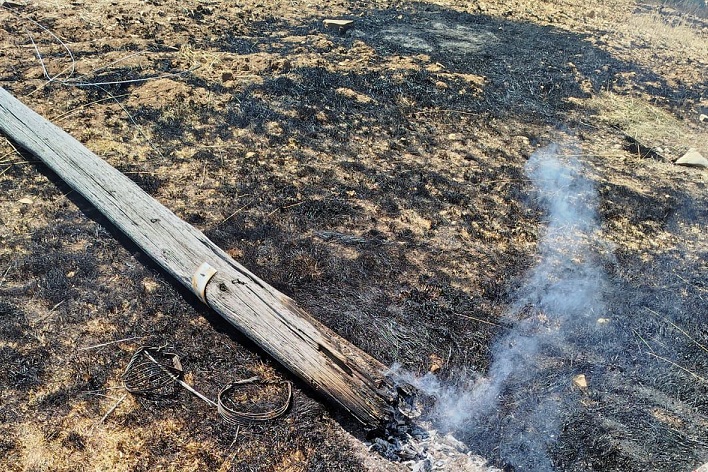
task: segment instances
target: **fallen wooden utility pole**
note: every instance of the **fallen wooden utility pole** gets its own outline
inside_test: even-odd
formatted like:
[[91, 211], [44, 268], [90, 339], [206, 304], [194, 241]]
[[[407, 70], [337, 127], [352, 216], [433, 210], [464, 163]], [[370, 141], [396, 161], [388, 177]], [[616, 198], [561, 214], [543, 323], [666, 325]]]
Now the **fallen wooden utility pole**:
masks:
[[37, 157], [69, 185], [89, 201], [118, 228], [170, 274], [288, 369], [317, 390], [335, 401], [366, 425], [376, 428], [383, 427], [392, 421], [399, 402], [398, 388], [384, 374], [385, 366], [323, 325], [296, 305], [291, 299], [276, 290], [243, 267], [201, 233], [150, 196], [124, 175], [101, 159], [68, 134], [27, 107], [0, 87], [0, 131], [17, 144]]

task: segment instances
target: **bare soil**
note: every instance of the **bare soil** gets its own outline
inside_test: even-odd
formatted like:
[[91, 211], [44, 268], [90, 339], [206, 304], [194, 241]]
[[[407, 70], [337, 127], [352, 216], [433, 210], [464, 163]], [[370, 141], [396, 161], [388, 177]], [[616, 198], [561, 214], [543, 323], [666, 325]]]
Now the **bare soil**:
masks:
[[[671, 163], [691, 146], [708, 156], [708, 122], [698, 120], [707, 111], [708, 25], [700, 11], [620, 0], [599, 3], [568, 0], [394, 2], [271, 0], [261, 2], [56, 0], [52, 2], [5, 2], [0, 9], [0, 85], [70, 133], [265, 280], [293, 298], [324, 323], [383, 362], [422, 374], [433, 368], [445, 382], [488, 367], [492, 342], [504, 333], [515, 288], [533, 265], [545, 215], [532, 203], [523, 164], [542, 144], [573, 139], [599, 192], [602, 232], [612, 246], [604, 264], [615, 289], [605, 297], [623, 349], [584, 345], [558, 367], [558, 380], [578, 406], [565, 414], [550, 455], [557, 470], [688, 471], [708, 461], [708, 237], [708, 172]], [[339, 410], [326, 403], [159, 270], [80, 197], [43, 166], [0, 137], [0, 462], [5, 470], [270, 470], [275, 471], [398, 470], [404, 467], [365, 450], [366, 432]], [[124, 394], [121, 374], [137, 346], [166, 344], [181, 355], [188, 381], [212, 398], [229, 381], [257, 374], [268, 380], [294, 379], [294, 405], [285, 417], [266, 426], [228, 427], [207, 404], [183, 391], [157, 401]], [[498, 467], [515, 468], [494, 445], [469, 443], [469, 447]], [[323, 18], [353, 18], [355, 27], [343, 34], [322, 27]], [[572, 376], [582, 372], [591, 379], [586, 393], [573, 389]], [[633, 115], [609, 114], [619, 104], [640, 110]], [[654, 124], [637, 134], [637, 121]]]

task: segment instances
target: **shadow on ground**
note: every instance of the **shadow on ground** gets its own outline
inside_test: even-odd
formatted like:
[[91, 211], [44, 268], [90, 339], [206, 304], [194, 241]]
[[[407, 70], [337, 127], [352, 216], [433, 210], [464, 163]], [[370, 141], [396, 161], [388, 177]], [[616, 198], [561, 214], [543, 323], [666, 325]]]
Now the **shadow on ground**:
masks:
[[[625, 87], [621, 72], [634, 72], [636, 82], [655, 84], [657, 95], [699, 101], [701, 89], [670, 85], [651, 72], [617, 60], [579, 35], [553, 28], [469, 14], [415, 2], [400, 9], [367, 11], [345, 37], [323, 32], [318, 19], [296, 25], [276, 19], [253, 23], [237, 19], [228, 31], [215, 29], [210, 39], [193, 37], [191, 47], [236, 55], [233, 68], [249, 63], [250, 72], [263, 78], [241, 84], [223, 73], [211, 79], [196, 72], [181, 78], [191, 91], [164, 107], [131, 105], [127, 97], [118, 99], [166, 157], [116, 165], [144, 188], [269, 283], [289, 295], [327, 325], [386, 364], [398, 363], [419, 374], [436, 366], [442, 379], [451, 381], [488, 366], [490, 342], [504, 331], [511, 290], [534, 262], [541, 213], [527, 201], [528, 185], [522, 169], [527, 156], [557, 128], [587, 129], [573, 102], [601, 90]], [[34, 229], [23, 252], [1, 262], [11, 265], [13, 279], [28, 282], [2, 285], [0, 311], [1, 358], [9, 367], [2, 374], [5, 404], [31, 403], [44, 425], [67, 418], [80, 401], [88, 416], [101, 417], [106, 405], [87, 393], [113, 386], [133, 346], [125, 342], [115, 349], [75, 350], [109, 338], [174, 343], [212, 397], [224, 381], [257, 373], [275, 378], [288, 375], [237, 334], [172, 284], [127, 242], [121, 247], [80, 199], [65, 200], [55, 177], [35, 178], [33, 167], [13, 167], [8, 175], [28, 183], [23, 189], [58, 205], [45, 214], [46, 226]], [[551, 454], [559, 470], [675, 470], [705, 457], [704, 426], [685, 413], [686, 429], [669, 429], [656, 410], [656, 395], [633, 412], [637, 389], [618, 385], [650, 376], [653, 390], [670, 384], [666, 397], [703, 398], [704, 387], [679, 374], [658, 377], [659, 365], [632, 358], [605, 372], [608, 404], [569, 411]], [[190, 439], [212, 443], [242, 457], [234, 469], [275, 467], [298, 455], [307, 456], [308, 470], [350, 470], [361, 466], [350, 450], [334, 443], [322, 425], [329, 412], [300, 384], [294, 410], [266, 434], [247, 430], [234, 450], [232, 430], [224, 429], [203, 404], [186, 395], [115, 416], [116, 423], [130, 429], [166, 419], [185, 428]], [[631, 223], [658, 232], [673, 218], [685, 196], [680, 188], [664, 188], [668, 197], [646, 196], [618, 186], [606, 190], [613, 200], [601, 209], [607, 222], [629, 217]], [[614, 279], [638, 296], [617, 301], [617, 314], [627, 315], [627, 329], [647, 334], [660, 330], [656, 323], [631, 316], [636, 307], [659, 295], [663, 287], [642, 285], [629, 274], [642, 269], [639, 252], [617, 253], [624, 272], [608, 261]], [[182, 434], [149, 433], [141, 471], [176, 459]], [[115, 68], [91, 81], [139, 79], [179, 68], [167, 59], [151, 70]], [[130, 93], [141, 86], [127, 83], [69, 90], [89, 101]], [[20, 440], [9, 425], [22, 416], [4, 407], [0, 452], [19, 455]], [[61, 429], [61, 421], [45, 441], [73, 451], [87, 439]], [[491, 445], [468, 444], [501, 466], [514, 467]], [[66, 369], [72, 377], [39, 393], [32, 393], [58, 369]], [[214, 468], [224, 457], [206, 451], [199, 464]], [[337, 411], [337, 420], [361, 438], [366, 433]], [[669, 452], [648, 453], [659, 434]], [[705, 401], [690, 405], [705, 419]], [[208, 145], [218, 140], [229, 145], [218, 149]], [[652, 434], [636, 434], [636, 423]], [[668, 262], [658, 279], [673, 270]], [[685, 355], [701, 354], [683, 345]], [[686, 315], [680, 322], [696, 327]], [[698, 266], [685, 267], [687, 277]], [[183, 196], [193, 190], [197, 200]]]

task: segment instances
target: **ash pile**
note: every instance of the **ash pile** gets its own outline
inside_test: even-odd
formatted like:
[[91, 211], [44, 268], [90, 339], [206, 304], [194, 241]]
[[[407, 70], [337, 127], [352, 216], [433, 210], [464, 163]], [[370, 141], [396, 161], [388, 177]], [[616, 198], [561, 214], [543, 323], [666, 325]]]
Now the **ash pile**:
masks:
[[432, 426], [423, 422], [417, 425], [409, 425], [401, 424], [385, 438], [377, 437], [368, 444], [370, 451], [375, 451], [390, 460], [400, 462], [407, 466], [411, 471], [418, 472], [447, 471], [466, 472], [494, 472], [500, 470], [487, 465], [486, 459], [471, 453], [465, 444], [458, 440], [451, 434], [445, 434], [430, 428]]
[[449, 471], [462, 472], [496, 472], [500, 470], [487, 465], [487, 460], [480, 456], [473, 454], [465, 444], [449, 433], [443, 433], [434, 428], [433, 421], [425, 415], [433, 412], [437, 402], [436, 397], [412, 385], [409, 376], [399, 370], [399, 366], [394, 366], [389, 373], [396, 379], [401, 395], [396, 414], [397, 418], [383, 433], [375, 437], [367, 444], [369, 451], [376, 452], [390, 461], [402, 463], [414, 472]]

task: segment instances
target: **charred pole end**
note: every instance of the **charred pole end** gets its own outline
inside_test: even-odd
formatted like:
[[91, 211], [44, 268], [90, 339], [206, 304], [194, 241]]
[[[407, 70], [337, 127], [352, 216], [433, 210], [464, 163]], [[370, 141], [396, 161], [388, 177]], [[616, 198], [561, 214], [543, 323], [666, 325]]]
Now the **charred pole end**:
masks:
[[384, 429], [405, 417], [412, 392], [408, 387], [400, 388], [386, 374], [387, 367], [309, 315], [292, 300], [257, 277], [233, 259], [198, 230], [182, 220], [120, 172], [93, 153], [64, 131], [27, 107], [0, 87], [0, 131], [17, 144], [37, 157], [70, 186], [90, 202], [122, 232], [172, 276], [289, 370], [313, 388], [341, 406], [369, 428]]

